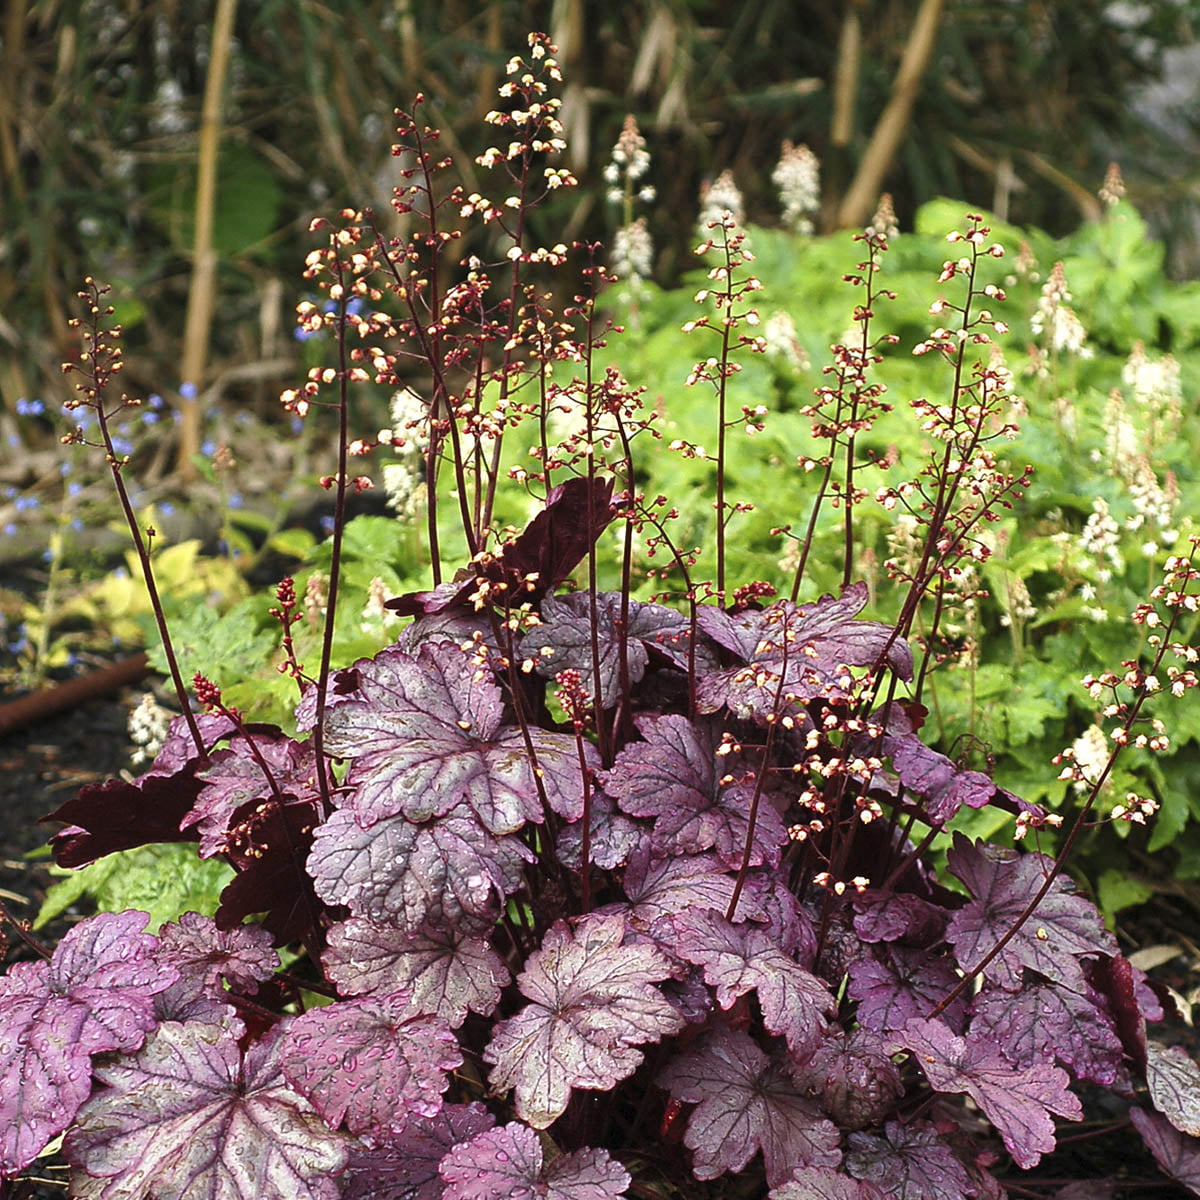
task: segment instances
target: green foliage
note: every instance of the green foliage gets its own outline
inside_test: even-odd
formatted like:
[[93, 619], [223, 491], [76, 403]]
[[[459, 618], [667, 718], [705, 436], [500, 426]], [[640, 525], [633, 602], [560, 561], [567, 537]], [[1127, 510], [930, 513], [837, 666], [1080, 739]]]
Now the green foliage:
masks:
[[219, 904], [220, 891], [234, 878], [234, 870], [223, 861], [199, 858], [192, 843], [176, 843], [151, 845], [113, 853], [79, 869], [50, 868], [59, 881], [51, 885], [33, 926], [36, 930], [84, 899], [99, 911], [118, 912], [134, 907], [150, 914], [148, 929], [155, 933], [161, 925], [190, 910], [211, 916]]

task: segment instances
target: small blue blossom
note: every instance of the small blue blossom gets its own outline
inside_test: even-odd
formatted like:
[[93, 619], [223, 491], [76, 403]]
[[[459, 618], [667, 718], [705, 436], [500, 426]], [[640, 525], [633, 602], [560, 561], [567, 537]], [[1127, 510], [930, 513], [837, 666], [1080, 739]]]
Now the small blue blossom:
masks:
[[195, 383], [189, 381], [185, 381], [179, 385], [179, 392], [180, 396], [187, 400], [195, 399], [198, 393], [198, 389]]
[[17, 494], [17, 490], [15, 486], [9, 485], [4, 488], [2, 494], [4, 499], [13, 499]]
[[15, 506], [18, 512], [33, 510], [40, 507], [40, 502], [37, 497], [30, 495], [24, 495], [16, 497]]
[[240, 493], [234, 492], [229, 495], [228, 500], [229, 507], [233, 509], [239, 509], [244, 507], [245, 502], [243, 497]]
[[201, 444], [200, 453], [206, 457], [210, 458], [215, 454], [217, 447], [216, 442], [212, 439], [207, 439]]
[[156, 393], [152, 393], [147, 399], [147, 403], [150, 409], [157, 410], [161, 409], [164, 405], [164, 401], [160, 395]]
[[51, 548], [48, 547], [42, 551], [42, 562], [49, 563], [53, 561], [54, 555]]
[[72, 481], [68, 484], [67, 491], [68, 495], [72, 497], [77, 496], [83, 489], [83, 484], [78, 481]]
[[43, 402], [38, 399], [31, 400], [22, 397], [17, 399], [16, 404], [16, 411], [18, 415], [27, 416], [39, 416], [43, 414], [45, 410]]
[[134, 447], [133, 441], [127, 437], [117, 436], [112, 437], [112, 445], [114, 453], [121, 456], [129, 455], [133, 453]]
[[290, 421], [291, 431], [294, 435], [298, 435], [302, 432], [304, 425], [302, 418], [294, 417]]
[[150, 426], [158, 423], [160, 419], [160, 414], [152, 411], [145, 411], [141, 417], [142, 424], [146, 426]]
[[316, 336], [316, 332], [297, 326], [293, 331], [293, 335], [296, 341], [306, 342]]
[[158, 509], [161, 515], [165, 517], [172, 517], [176, 511], [176, 507], [171, 501], [163, 501], [158, 504]]
[[20, 442], [18, 435], [14, 433], [10, 433], [6, 439], [7, 444], [9, 447], [16, 448], [19, 446]]
[[335, 525], [335, 521], [333, 515], [325, 515], [320, 518], [320, 526], [322, 533], [329, 536], [333, 532]]
[[59, 464], [59, 470], [60, 476], [65, 477], [71, 474], [73, 470], [73, 464], [68, 459]]
[[74, 517], [69, 523], [69, 528], [76, 532], [81, 531], [85, 528], [83, 520], [78, 517]]
[[18, 527], [14, 522], [7, 522], [3, 527], [3, 534], [7, 537], [13, 536], [17, 533]]

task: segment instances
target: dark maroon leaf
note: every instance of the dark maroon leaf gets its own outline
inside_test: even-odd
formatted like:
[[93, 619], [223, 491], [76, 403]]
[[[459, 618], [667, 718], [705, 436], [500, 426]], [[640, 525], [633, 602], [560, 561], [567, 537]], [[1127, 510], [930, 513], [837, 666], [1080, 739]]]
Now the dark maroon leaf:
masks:
[[67, 1127], [91, 1090], [90, 1056], [108, 1051], [134, 1051], [157, 1023], [153, 998], [177, 980], [177, 969], [154, 958], [157, 939], [142, 932], [148, 918], [145, 912], [130, 911], [118, 914], [102, 914], [83, 921], [66, 933], [49, 962], [17, 963], [0, 980], [0, 1178], [14, 1174], [32, 1162], [48, 1142]]
[[320, 945], [323, 909], [304, 865], [313, 843], [313, 834], [318, 815], [315, 804], [286, 797], [284, 806], [274, 801], [255, 806], [229, 831], [225, 853], [238, 873], [221, 892], [221, 903], [214, 918], [221, 929], [232, 930], [240, 926], [246, 917], [263, 913], [261, 924], [272, 934], [277, 945], [299, 941], [311, 946]]
[[539, 1198], [546, 1200], [616, 1200], [624, 1195], [630, 1181], [629, 1173], [604, 1150], [587, 1148], [557, 1157], [545, 1168], [542, 1146], [535, 1131], [517, 1122], [480, 1133], [474, 1139], [451, 1148], [438, 1169], [446, 1183], [444, 1200], [517, 1200]]
[[[901, 945], [880, 944], [870, 955], [860, 957], [849, 965], [848, 995], [858, 1003], [857, 1018], [865, 1027], [878, 1032], [901, 1029], [910, 1018], [924, 1015], [933, 1009], [960, 981], [954, 962], [944, 953]], [[959, 998], [943, 1014], [943, 1019], [955, 1030], [961, 1030], [965, 1021], [966, 1000]]]
[[1180, 1131], [1193, 1137], [1200, 1137], [1200, 1067], [1182, 1046], [1167, 1047], [1150, 1040], [1147, 1045], [1146, 1079], [1155, 1108]]
[[848, 1036], [838, 1029], [822, 1039], [811, 1056], [793, 1071], [796, 1082], [810, 1092], [821, 1097], [823, 1106], [843, 1130], [853, 1130], [879, 1124], [895, 1107], [904, 1090], [900, 1075], [882, 1038], [868, 1029], [860, 1027]]
[[65, 867], [80, 867], [113, 852], [135, 848], [146, 844], [199, 841], [196, 830], [181, 831], [180, 826], [200, 794], [204, 783], [194, 775], [198, 760], [192, 759], [174, 775], [146, 774], [130, 784], [118, 778], [87, 785], [55, 811], [40, 820], [65, 822], [68, 826], [49, 838], [57, 865]]
[[[574, 737], [535, 728], [530, 729], [537, 762], [532, 763], [520, 729], [500, 730], [503, 707], [500, 691], [490, 672], [452, 642], [426, 644], [415, 659], [393, 646], [358, 664], [368, 698], [346, 701], [327, 714], [324, 750], [352, 762], [346, 781], [354, 790], [350, 805], [363, 827], [400, 813], [415, 823], [443, 815], [465, 803], [490, 833], [503, 834], [518, 831], [525, 822], [545, 819], [534, 766], [552, 809], [570, 821], [582, 814], [583, 781]], [[600, 762], [589, 742], [586, 753], [596, 767]]]
[[1139, 1072], [1145, 1074], [1147, 1052], [1146, 1021], [1161, 1020], [1164, 1013], [1147, 985], [1145, 974], [1137, 969], [1122, 955], [1106, 955], [1102, 954], [1087, 963], [1089, 981], [1107, 1002], [1113, 1017], [1116, 1030], [1126, 1056]]
[[822, 982], [785, 954], [764, 930], [748, 924], [731, 925], [721, 914], [702, 910], [680, 913], [671, 921], [677, 935], [673, 951], [684, 960], [702, 966], [707, 983], [716, 989], [717, 1003], [727, 1011], [740, 996], [756, 991], [766, 1029], [785, 1038], [793, 1053], [802, 1058], [822, 1037], [827, 1019], [836, 1009], [836, 1002]]
[[991, 1042], [957, 1036], [943, 1021], [913, 1018], [896, 1037], [896, 1043], [911, 1050], [934, 1090], [967, 1093], [995, 1126], [1017, 1165], [1028, 1170], [1056, 1146], [1052, 1113], [1073, 1120], [1083, 1119], [1079, 1099], [1069, 1091], [1069, 1076], [1059, 1068], [1045, 1063], [1022, 1069], [1012, 1067]]
[[875, 1184], [884, 1195], [899, 1200], [964, 1200], [975, 1193], [966, 1169], [930, 1122], [919, 1121], [910, 1123], [887, 1122], [882, 1136], [859, 1132], [849, 1133], [845, 1167], [855, 1178]]
[[[521, 657], [532, 661], [540, 675], [550, 678], [567, 669], [578, 671], [587, 696], [594, 697], [591, 603], [589, 592], [545, 597], [540, 608], [541, 622], [523, 637], [518, 650]], [[679, 612], [661, 605], [629, 601], [626, 637], [626, 656], [629, 684], [640, 682], [648, 665], [650, 648], [659, 648], [676, 666], [686, 666], [689, 620]], [[622, 597], [620, 592], [596, 593], [596, 635], [599, 650], [601, 695], [604, 708], [612, 707], [620, 697], [620, 668]]]
[[331, 904], [347, 906], [354, 915], [384, 924], [393, 922], [408, 930], [417, 930], [428, 919], [438, 924], [463, 925], [464, 931], [479, 932], [493, 925], [505, 898], [521, 884], [523, 863], [534, 860], [532, 852], [513, 836], [495, 837], [482, 828], [473, 812], [464, 806], [439, 819], [419, 825], [397, 816], [363, 830], [350, 810], [338, 810], [318, 828], [308, 866], [320, 898]]
[[881, 892], [874, 889], [869, 889], [853, 898], [855, 912], [854, 929], [865, 943], [902, 942], [920, 946], [929, 946], [942, 939], [950, 914], [946, 909], [909, 893], [897, 892]]
[[[493, 584], [493, 598], [499, 602], [509, 601], [513, 607], [526, 602], [535, 604], [565, 581], [618, 512], [612, 500], [614, 480], [595, 476], [591, 482], [583, 478], [571, 478], [549, 491], [543, 508], [521, 534], [503, 547], [500, 553], [472, 564], [455, 583], [444, 584], [432, 592], [412, 593], [386, 602], [386, 607], [403, 615], [433, 614], [471, 605], [471, 598], [477, 591], [479, 578]], [[497, 585], [503, 585], [503, 591], [496, 592]]]
[[425, 924], [410, 933], [393, 925], [380, 925], [355, 917], [332, 927], [322, 961], [327, 975], [344, 995], [361, 995], [408, 990], [411, 1006], [417, 1012], [440, 1015], [453, 1029], [461, 1025], [470, 1010], [487, 1016], [494, 1010], [511, 975], [501, 959], [484, 939], [471, 935], [458, 928]]
[[[610, 871], [625, 865], [645, 835], [646, 828], [618, 811], [612, 798], [602, 791], [596, 790], [592, 794], [591, 809], [589, 858], [594, 865]], [[560, 862], [572, 870], [579, 870], [582, 850], [583, 821], [581, 820], [562, 826], [557, 843], [557, 854]]]
[[907, 792], [920, 797], [924, 802], [923, 814], [930, 823], [939, 826], [944, 824], [963, 806], [977, 809], [989, 804], [998, 791], [995, 782], [985, 773], [960, 768], [953, 760], [925, 745], [918, 735], [911, 733], [898, 736], [885, 735], [878, 749], [873, 748], [873, 753], [891, 760], [896, 773]]
[[1047, 983], [1031, 983], [1015, 993], [988, 985], [974, 1000], [971, 1036], [992, 1041], [1013, 1066], [1022, 1068], [1056, 1060], [1072, 1069], [1077, 1077], [1110, 1086], [1117, 1077], [1123, 1061], [1123, 1051], [1112, 1020], [1095, 1002], [1093, 993], [1081, 995]]
[[[604, 786], [629, 816], [655, 819], [651, 841], [654, 856], [668, 858], [714, 850], [725, 867], [740, 868], [749, 832], [749, 814], [755, 791], [752, 777], [748, 782], [728, 776], [725, 761], [715, 753], [720, 743], [720, 729], [710, 720], [694, 723], [682, 716], [669, 714], [637, 718], [637, 729], [645, 740], [626, 745], [610, 769], [600, 774]], [[751, 847], [750, 865], [778, 862], [781, 847], [787, 842], [787, 834], [769, 793], [760, 796]]]
[[433, 1118], [413, 1116], [399, 1133], [380, 1134], [372, 1138], [373, 1147], [352, 1146], [347, 1169], [341, 1179], [343, 1200], [443, 1200], [444, 1184], [437, 1167], [450, 1149], [493, 1127], [494, 1119], [481, 1103], [465, 1105], [446, 1104]]
[[[972, 842], [957, 832], [947, 859], [950, 871], [965, 883], [974, 899], [953, 915], [947, 935], [962, 969], [972, 971], [1009, 931], [1041, 887], [1054, 861], [1040, 854], [1024, 853]], [[1020, 988], [1023, 968], [1031, 969], [1072, 990], [1082, 993], [1086, 986], [1080, 956], [1117, 953], [1115, 940], [1105, 929], [1099, 912], [1091, 902], [1073, 893], [1070, 878], [1060, 875], [1035, 911], [983, 972], [985, 977], [1012, 991]]]
[[[308, 803], [315, 808], [320, 803], [312, 743], [300, 743], [281, 734], [273, 737], [258, 735], [232, 737], [228, 748], [214, 752], [209, 766], [196, 774], [205, 784], [192, 810], [181, 822], [182, 828], [196, 827], [200, 835], [201, 857], [210, 857], [227, 850], [228, 831], [235, 823], [235, 813], [239, 819], [247, 815], [243, 810], [260, 804], [273, 802], [286, 793], [294, 801]], [[270, 774], [270, 780], [264, 773], [260, 757]]]
[[798, 606], [782, 600], [762, 611], [746, 610], [733, 615], [707, 604], [699, 609], [699, 623], [704, 632], [744, 661], [746, 665], [701, 676], [696, 693], [701, 712], [714, 712], [725, 704], [739, 717], [764, 716], [772, 712], [781, 691], [788, 707], [815, 697], [846, 698], [851, 694], [845, 668], [872, 666], [882, 661], [904, 680], [912, 677], [912, 657], [905, 640], [895, 637], [892, 625], [855, 619], [868, 600], [867, 585], [858, 582], [844, 589], [841, 597], [824, 596], [814, 604]]
[[840, 1163], [838, 1130], [790, 1080], [783, 1066], [771, 1061], [748, 1034], [719, 1027], [689, 1051], [670, 1062], [658, 1080], [678, 1100], [697, 1105], [690, 1116], [684, 1142], [694, 1153], [693, 1172], [699, 1180], [713, 1179], [725, 1172], [741, 1172], [760, 1148], [763, 1153], [769, 1187], [783, 1184], [798, 1166], [837, 1167]]
[[286, 1197], [290, 1200], [336, 1200], [340, 1192], [336, 1177], [347, 1161], [347, 1138], [330, 1130], [303, 1097], [294, 1091], [282, 1076], [279, 1056], [286, 1039], [275, 1034], [247, 1049], [244, 1059], [237, 1041], [244, 1029], [236, 1020], [220, 1026], [206, 1023], [163, 1024], [135, 1057], [96, 1067], [96, 1076], [104, 1085], [83, 1108], [64, 1145], [64, 1156], [82, 1172], [105, 1183], [104, 1195], [131, 1197], [154, 1196], [158, 1200], [262, 1200], [264, 1196]]
[[402, 1127], [410, 1113], [432, 1118], [439, 1111], [449, 1079], [446, 1074], [464, 1061], [455, 1036], [444, 1019], [413, 1011], [407, 991], [340, 1001], [304, 1012], [288, 1024], [281, 1061], [284, 1075], [333, 1128], [344, 1122], [350, 1131], [359, 1135]]
[[1196, 1195], [1200, 1195], [1200, 1138], [1191, 1137], [1179, 1131], [1163, 1116], [1134, 1107], [1129, 1110], [1130, 1119], [1162, 1170], [1170, 1177]]
[[494, 1067], [489, 1080], [494, 1095], [514, 1089], [516, 1114], [536, 1129], [545, 1129], [564, 1112], [573, 1088], [608, 1090], [633, 1073], [644, 1057], [637, 1047], [678, 1031], [685, 1023], [654, 985], [672, 975], [672, 964], [651, 944], [625, 945], [626, 921], [620, 916], [594, 916], [581, 920], [574, 929], [559, 920], [546, 934], [541, 949], [532, 954], [517, 981], [521, 992], [530, 1002], [515, 1016], [497, 1024], [483, 1058]]

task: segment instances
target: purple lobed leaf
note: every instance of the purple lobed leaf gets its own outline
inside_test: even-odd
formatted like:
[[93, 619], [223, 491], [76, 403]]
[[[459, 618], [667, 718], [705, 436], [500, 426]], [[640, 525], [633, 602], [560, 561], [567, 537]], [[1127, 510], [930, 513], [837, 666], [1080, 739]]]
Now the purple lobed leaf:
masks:
[[757, 1151], [763, 1152], [768, 1186], [781, 1186], [797, 1167], [837, 1167], [841, 1160], [837, 1129], [793, 1084], [782, 1066], [771, 1061], [748, 1034], [719, 1027], [688, 1052], [669, 1063], [658, 1080], [678, 1100], [695, 1104], [683, 1141], [694, 1152], [693, 1171], [699, 1180], [713, 1179], [723, 1173], [742, 1171]]
[[975, 1193], [966, 1169], [930, 1122], [919, 1121], [910, 1123], [887, 1122], [882, 1136], [861, 1132], [849, 1133], [845, 1168], [859, 1180], [875, 1184], [884, 1195], [901, 1200], [961, 1200]]
[[[540, 609], [541, 623], [523, 637], [518, 650], [521, 657], [533, 661], [539, 674], [549, 678], [566, 669], [578, 670], [585, 693], [592, 698], [596, 694], [593, 671], [591, 603], [588, 592], [545, 597]], [[626, 641], [626, 658], [630, 685], [642, 680], [649, 660], [649, 647], [660, 649], [675, 665], [686, 668], [690, 625], [687, 618], [673, 609], [656, 604], [629, 601]], [[612, 707], [619, 698], [621, 637], [619, 629], [622, 609], [621, 592], [596, 593], [596, 635], [599, 643], [600, 693], [604, 708]]]
[[97, 1067], [96, 1076], [105, 1086], [82, 1109], [64, 1144], [64, 1156], [79, 1170], [99, 1181], [90, 1196], [154, 1196], [158, 1200], [261, 1200], [265, 1196], [286, 1196], [290, 1200], [335, 1200], [340, 1191], [336, 1177], [347, 1161], [347, 1138], [330, 1130], [303, 1097], [293, 1090], [281, 1073], [280, 1051], [286, 1039], [274, 1032], [242, 1054], [237, 1041], [244, 1031], [239, 1021], [217, 1025], [193, 1022], [163, 1024], [134, 1057]]
[[[883, 943], [873, 948], [873, 953], [859, 958], [849, 965], [848, 995], [857, 1002], [857, 1018], [864, 1026], [877, 1032], [901, 1029], [910, 1018], [922, 1016], [932, 1010], [960, 981], [954, 962], [945, 953], [897, 944]], [[942, 1015], [947, 1024], [957, 1031], [963, 1028], [967, 1001], [960, 997]]]
[[814, 1167], [797, 1169], [788, 1181], [770, 1191], [767, 1200], [884, 1200], [884, 1193], [873, 1184], [855, 1179], [832, 1169]]
[[359, 995], [408, 990], [411, 1006], [416, 1012], [440, 1015], [453, 1028], [460, 1027], [470, 1010], [488, 1016], [499, 1002], [501, 990], [511, 979], [506, 965], [486, 941], [454, 926], [447, 928], [426, 923], [411, 931], [356, 918], [332, 926], [322, 961], [328, 978], [334, 982], [343, 995]]
[[164, 924], [159, 932], [159, 959], [179, 968], [181, 974], [199, 975], [207, 989], [219, 991], [223, 981], [240, 990], [253, 992], [259, 984], [271, 978], [279, 966], [279, 956], [272, 947], [269, 935], [261, 927], [241, 925], [227, 931], [219, 929], [213, 919], [194, 912], [181, 914], [178, 921]]
[[585, 1148], [556, 1158], [548, 1168], [544, 1166], [543, 1150], [536, 1131], [516, 1122], [480, 1133], [470, 1141], [451, 1148], [438, 1168], [446, 1184], [444, 1200], [585, 1200], [616, 1200], [623, 1195], [631, 1180], [627, 1171], [604, 1150]]
[[1182, 1133], [1160, 1114], [1146, 1111], [1135, 1106], [1129, 1110], [1130, 1119], [1162, 1170], [1193, 1193], [1200, 1196], [1200, 1139]]
[[410, 1112], [427, 1117], [437, 1115], [449, 1080], [446, 1073], [462, 1064], [462, 1055], [455, 1036], [443, 1018], [414, 1012], [407, 992], [344, 1000], [310, 1010], [295, 1018], [287, 1027], [282, 1065], [285, 1076], [333, 1128], [343, 1123], [356, 1135], [401, 1126]]
[[942, 1020], [913, 1018], [896, 1038], [896, 1044], [912, 1050], [931, 1086], [941, 1092], [966, 1092], [977, 1104], [999, 1132], [1017, 1165], [1028, 1170], [1056, 1146], [1052, 1113], [1074, 1120], [1083, 1119], [1079, 1099], [1069, 1091], [1069, 1076], [1059, 1068], [1045, 1063], [1022, 1069], [1014, 1068], [990, 1042], [957, 1036]]
[[858, 582], [845, 588], [840, 597], [822, 596], [815, 604], [800, 606], [782, 600], [762, 611], [748, 610], [732, 615], [707, 604], [699, 609], [698, 620], [704, 632], [743, 660], [745, 666], [703, 675], [696, 686], [700, 712], [713, 712], [726, 704], [738, 717], [763, 717], [773, 711], [780, 690], [790, 704], [818, 697], [846, 698], [850, 688], [844, 679], [846, 667], [867, 667], [884, 662], [902, 679], [912, 678], [912, 655], [903, 639], [895, 638], [892, 625], [855, 619], [868, 600], [867, 585]]
[[413, 1116], [400, 1131], [373, 1135], [372, 1146], [356, 1145], [350, 1149], [348, 1166], [341, 1179], [343, 1200], [443, 1200], [444, 1182], [438, 1171], [439, 1163], [453, 1147], [467, 1142], [494, 1125], [494, 1118], [480, 1103], [464, 1105], [447, 1104], [432, 1118]]
[[757, 993], [766, 1029], [785, 1038], [794, 1055], [803, 1056], [823, 1037], [826, 1019], [836, 1011], [836, 1002], [823, 983], [785, 954], [764, 930], [746, 924], [732, 925], [720, 914], [704, 910], [682, 913], [671, 920], [677, 936], [673, 947], [678, 956], [703, 968], [706, 981], [716, 989], [718, 1005], [727, 1011], [739, 997], [754, 989]]
[[474, 813], [464, 806], [437, 820], [417, 825], [401, 816], [386, 819], [364, 830], [349, 809], [338, 810], [317, 829], [308, 867], [319, 896], [328, 903], [347, 906], [354, 915], [383, 924], [394, 922], [404, 929], [416, 930], [428, 919], [439, 924], [469, 926], [475, 933], [494, 924], [504, 898], [521, 884], [523, 863], [534, 860], [532, 852], [513, 836], [494, 837], [481, 827]]
[[[634, 851], [642, 841], [645, 827], [618, 811], [612, 798], [602, 791], [594, 790], [592, 794], [590, 828], [590, 857], [593, 864], [607, 870], [613, 870], [626, 864]], [[559, 860], [570, 869], [578, 871], [582, 852], [583, 824], [582, 820], [563, 825], [560, 831], [556, 847]]]
[[[181, 821], [181, 829], [196, 828], [200, 836], [200, 853], [205, 858], [226, 851], [229, 829], [247, 808], [286, 795], [294, 802], [303, 802], [315, 807], [319, 799], [314, 753], [311, 743], [300, 743], [277, 732], [275, 736], [260, 734], [234, 736], [226, 749], [216, 751], [211, 758], [211, 764], [196, 775], [205, 783], [193, 808]], [[270, 780], [264, 772], [259, 756], [270, 773]]]
[[[325, 750], [352, 763], [346, 782], [354, 789], [350, 805], [364, 828], [399, 813], [415, 823], [442, 816], [465, 803], [491, 834], [513, 833], [526, 822], [544, 820], [532, 763], [520, 730], [500, 731], [503, 706], [499, 688], [488, 670], [451, 642], [425, 644], [415, 658], [392, 646], [355, 665], [367, 697], [342, 703], [326, 714]], [[542, 785], [552, 809], [570, 821], [581, 816], [583, 789], [575, 738], [541, 729], [530, 729]], [[586, 751], [594, 766], [600, 763], [589, 743]]]
[[948, 910], [910, 893], [898, 892], [883, 893], [873, 888], [854, 896], [853, 902], [855, 910], [854, 929], [864, 942], [873, 943], [902, 941], [921, 946], [929, 946], [942, 939], [950, 916]]
[[26, 1167], [50, 1140], [65, 1129], [91, 1091], [91, 1056], [105, 1051], [134, 1051], [157, 1022], [153, 998], [179, 978], [175, 968], [154, 958], [158, 939], [142, 932], [148, 918], [146, 913], [133, 910], [118, 914], [101, 914], [78, 924], [65, 935], [49, 962], [16, 964], [0, 981], [0, 1178]]
[[904, 1089], [899, 1073], [881, 1036], [861, 1026], [848, 1036], [839, 1030], [823, 1039], [809, 1059], [796, 1067], [793, 1073], [796, 1082], [822, 1097], [823, 1106], [842, 1129], [855, 1130], [878, 1124], [893, 1110]]
[[664, 954], [651, 944], [623, 945], [627, 930], [625, 919], [619, 915], [586, 917], [574, 928], [559, 920], [546, 934], [541, 949], [532, 954], [517, 981], [521, 993], [531, 1002], [513, 1017], [497, 1024], [483, 1058], [494, 1067], [490, 1079], [493, 1095], [514, 1089], [517, 1115], [536, 1129], [545, 1129], [564, 1112], [573, 1088], [608, 1090], [635, 1071], [644, 1056], [636, 1047], [679, 1031], [685, 1022], [653, 984], [671, 976], [673, 968]]
[[1028, 983], [1017, 993], [986, 985], [972, 1003], [971, 1037], [990, 1040], [1013, 1066], [1023, 1068], [1056, 1060], [1072, 1069], [1077, 1077], [1108, 1086], [1117, 1078], [1123, 1062], [1123, 1050], [1112, 1019], [1099, 1005], [1094, 993], [1080, 994], [1046, 983]]
[[[1002, 940], [1040, 888], [1053, 864], [1046, 856], [974, 844], [958, 832], [948, 856], [949, 869], [968, 887], [974, 899], [952, 916], [947, 935], [962, 968], [970, 972]], [[1105, 929], [1099, 911], [1085, 898], [1072, 894], [1071, 880], [1060, 875], [1037, 908], [984, 971], [984, 976], [1013, 991], [1020, 987], [1023, 969], [1029, 968], [1076, 992], [1085, 991], [1086, 982], [1080, 960], [1081, 956], [1118, 953], [1115, 939]]]
[[[668, 714], [637, 718], [636, 725], [645, 741], [629, 743], [622, 749], [610, 770], [600, 773], [605, 789], [629, 816], [655, 819], [651, 840], [654, 855], [663, 858], [714, 850], [724, 865], [735, 869], [740, 867], [750, 830], [749, 813], [755, 790], [753, 782], [734, 782], [731, 777], [717, 772], [719, 729], [712, 721], [692, 722], [683, 716]], [[777, 862], [788, 835], [768, 793], [761, 795], [751, 843], [751, 866]]]

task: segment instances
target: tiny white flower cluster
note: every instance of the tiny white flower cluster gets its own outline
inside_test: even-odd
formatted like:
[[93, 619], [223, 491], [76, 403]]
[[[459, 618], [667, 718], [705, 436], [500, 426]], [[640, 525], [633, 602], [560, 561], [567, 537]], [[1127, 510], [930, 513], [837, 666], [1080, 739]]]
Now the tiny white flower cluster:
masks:
[[130, 761], [135, 765], [153, 761], [160, 752], [168, 734], [171, 721], [176, 714], [158, 704], [153, 694], [148, 692], [143, 694], [137, 707], [131, 711], [128, 721], [128, 733], [135, 748]]
[[620, 279], [645, 279], [651, 277], [653, 264], [653, 244], [646, 217], [642, 216], [617, 230], [614, 235], [610, 263], [613, 272]]
[[818, 211], [820, 204], [819, 160], [807, 145], [794, 146], [790, 140], [784, 140], [781, 155], [772, 173], [772, 180], [778, 190], [782, 211], [782, 222], [787, 229], [804, 236], [810, 236], [814, 231], [812, 216]]
[[425, 488], [421, 471], [421, 462], [429, 446], [428, 408], [425, 402], [410, 388], [400, 388], [393, 394], [390, 408], [391, 428], [378, 431], [379, 444], [390, 446], [396, 458], [382, 466], [383, 486], [388, 498], [387, 503], [399, 516], [411, 518], [419, 512], [424, 500]]
[[777, 310], [768, 316], [762, 327], [762, 337], [765, 344], [765, 352], [768, 357], [785, 363], [797, 372], [806, 371], [810, 364], [799, 338], [795, 324], [790, 314], [782, 310]]
[[1097, 561], [1096, 575], [1100, 582], [1107, 583], [1112, 579], [1113, 573], [1124, 570], [1124, 563], [1120, 550], [1120, 528], [1112, 516], [1107, 501], [1102, 497], [1096, 497], [1093, 501], [1093, 509], [1080, 536], [1079, 546], [1085, 553]]
[[640, 134], [635, 118], [629, 114], [625, 119], [621, 133], [613, 149], [611, 159], [604, 169], [603, 176], [608, 186], [607, 197], [610, 203], [621, 204], [634, 195], [643, 203], [651, 204], [657, 195], [652, 185], [642, 185], [635, 190], [634, 186], [648, 173], [651, 160], [647, 150], [645, 138]]
[[740, 227], [744, 220], [744, 204], [742, 194], [735, 181], [731, 171], [725, 170], [720, 173], [715, 180], [701, 189], [701, 209], [699, 219], [700, 237], [707, 239], [710, 234], [710, 225], [719, 224], [729, 215], [735, 227]]
[[1068, 305], [1072, 297], [1068, 287], [1062, 262], [1057, 262], [1042, 289], [1037, 308], [1029, 323], [1035, 338], [1044, 339], [1045, 347], [1055, 354], [1071, 354], [1083, 358], [1091, 358], [1093, 351], [1086, 343], [1086, 331], [1074, 310]]
[[[1092, 724], [1087, 730], [1076, 738], [1071, 747], [1070, 758], [1078, 769], [1071, 775], [1074, 789], [1079, 792], [1087, 791], [1098, 783], [1112, 754], [1105, 734], [1100, 724]], [[1111, 781], [1105, 780], [1105, 789]]]
[[368, 586], [368, 595], [361, 614], [360, 628], [365, 633], [374, 632], [381, 627], [385, 629], [396, 624], [400, 619], [399, 615], [386, 607], [386, 602], [395, 597], [381, 577], [373, 577]]

